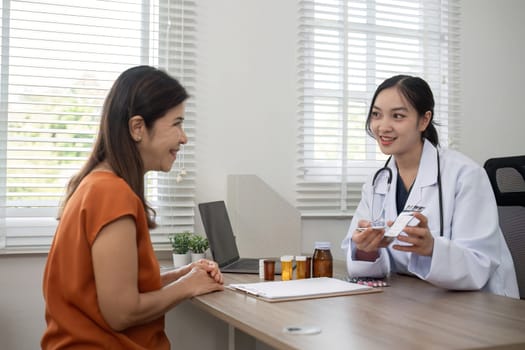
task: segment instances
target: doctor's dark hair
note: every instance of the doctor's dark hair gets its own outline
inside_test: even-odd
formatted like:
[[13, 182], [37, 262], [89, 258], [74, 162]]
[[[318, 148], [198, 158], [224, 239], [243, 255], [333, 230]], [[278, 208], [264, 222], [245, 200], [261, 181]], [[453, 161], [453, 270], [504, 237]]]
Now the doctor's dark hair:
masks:
[[82, 180], [99, 164], [104, 161], [108, 163], [113, 171], [127, 183], [143, 203], [145, 209], [149, 228], [155, 228], [155, 211], [146, 203], [144, 191], [144, 165], [135, 140], [131, 136], [129, 125], [129, 120], [134, 116], [141, 115], [148, 131], [152, 128], [156, 120], [164, 116], [171, 109], [184, 102], [189, 96], [183, 86], [175, 79], [163, 71], [149, 66], [137, 66], [124, 71], [115, 81], [106, 98], [103, 106], [98, 134], [91, 154], [82, 168], [70, 181], [59, 214], [60, 218], [63, 209]]
[[406, 75], [396, 75], [386, 80], [377, 87], [371, 102], [369, 111], [366, 122], [366, 130], [369, 135], [374, 137], [373, 133], [370, 127], [371, 115], [375, 101], [380, 92], [391, 87], [396, 87], [417, 112], [421, 119], [427, 111], [431, 111], [431, 119], [426, 129], [422, 133], [422, 138], [426, 138], [435, 146], [439, 146], [439, 139], [434, 120], [434, 108], [435, 104], [432, 90], [426, 81], [418, 77], [414, 77]]

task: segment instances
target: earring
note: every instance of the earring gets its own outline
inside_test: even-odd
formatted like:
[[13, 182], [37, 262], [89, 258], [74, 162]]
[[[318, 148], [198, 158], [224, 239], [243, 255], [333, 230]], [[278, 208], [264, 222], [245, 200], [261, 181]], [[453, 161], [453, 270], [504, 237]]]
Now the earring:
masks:
[[138, 137], [134, 140], [137, 142], [141, 142], [142, 138], [140, 137]]
[[184, 165], [184, 151], [183, 144], [181, 144], [180, 161], [179, 166], [178, 173], [175, 180], [177, 182], [175, 183], [179, 183], [183, 180], [187, 173], [185, 168]]
[[186, 170], [184, 167], [180, 169], [176, 177], [176, 183], [180, 183], [183, 179], [186, 174]]

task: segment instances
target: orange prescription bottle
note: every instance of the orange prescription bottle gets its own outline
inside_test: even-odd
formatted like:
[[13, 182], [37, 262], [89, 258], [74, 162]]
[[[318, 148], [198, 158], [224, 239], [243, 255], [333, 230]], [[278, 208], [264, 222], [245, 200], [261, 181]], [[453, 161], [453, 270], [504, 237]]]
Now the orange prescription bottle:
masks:
[[292, 280], [293, 269], [292, 266], [293, 256], [289, 255], [285, 256], [281, 256], [281, 277], [282, 281]]
[[297, 256], [295, 257], [296, 261], [296, 279], [302, 279], [306, 278], [307, 261], [307, 257], [305, 256]]

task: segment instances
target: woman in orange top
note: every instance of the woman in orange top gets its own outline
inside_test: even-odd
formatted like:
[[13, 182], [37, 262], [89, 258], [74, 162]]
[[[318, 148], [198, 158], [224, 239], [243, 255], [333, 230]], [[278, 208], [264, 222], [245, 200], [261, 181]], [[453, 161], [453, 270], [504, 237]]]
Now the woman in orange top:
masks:
[[162, 274], [151, 244], [149, 230], [155, 227], [154, 211], [146, 202], [144, 192], [144, 174], [149, 171], [170, 171], [180, 146], [188, 141], [182, 127], [184, 116], [184, 104], [188, 96], [184, 88], [174, 79], [162, 71], [148, 66], [139, 66], [127, 70], [116, 80], [104, 103], [99, 132], [93, 152], [80, 172], [70, 180], [60, 216], [60, 220], [48, 258], [44, 274], [43, 291], [46, 304], [46, 330], [41, 341], [42, 349], [170, 349], [169, 341], [164, 331], [164, 314], [180, 302], [194, 296], [223, 289], [223, 278], [216, 263], [204, 259], [181, 268]]

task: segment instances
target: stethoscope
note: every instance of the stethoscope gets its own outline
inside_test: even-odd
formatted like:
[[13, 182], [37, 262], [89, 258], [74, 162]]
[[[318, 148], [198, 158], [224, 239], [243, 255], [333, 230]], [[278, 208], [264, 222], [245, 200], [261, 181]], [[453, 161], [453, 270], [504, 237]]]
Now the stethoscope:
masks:
[[[439, 198], [440, 220], [440, 236], [443, 237], [443, 207], [442, 190], [440, 170], [440, 161], [439, 152], [436, 152], [437, 158], [437, 168], [438, 170], [437, 175], [437, 179]], [[390, 191], [390, 188], [393, 177], [392, 170], [388, 166], [388, 165], [392, 157], [391, 155], [386, 161], [383, 167], [381, 168], [374, 174], [372, 182], [372, 187], [374, 190], [376, 180], [382, 172], [387, 171], [388, 174], [387, 179], [387, 195]], [[384, 214], [386, 200], [384, 199], [382, 208], [379, 217], [380, 217]], [[374, 200], [375, 196], [373, 193], [372, 198], [372, 213], [374, 213]], [[372, 226], [376, 226], [377, 220], [372, 220]], [[382, 222], [378, 225], [384, 226], [384, 222]]]

